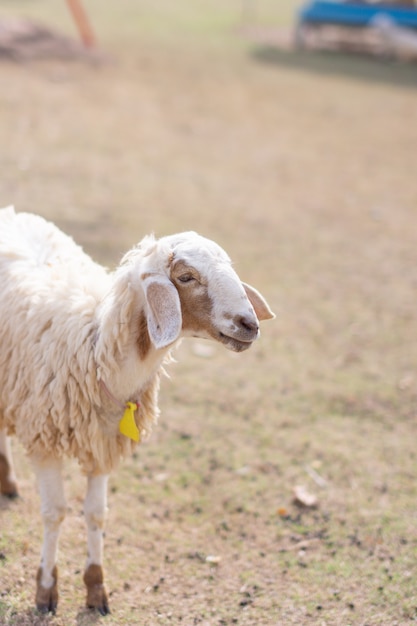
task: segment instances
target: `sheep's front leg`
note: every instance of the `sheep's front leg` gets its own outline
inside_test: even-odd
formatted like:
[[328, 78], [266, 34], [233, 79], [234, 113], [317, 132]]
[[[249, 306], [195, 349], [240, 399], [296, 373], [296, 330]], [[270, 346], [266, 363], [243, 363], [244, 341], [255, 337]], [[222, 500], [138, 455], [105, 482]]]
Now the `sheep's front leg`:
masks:
[[41, 511], [44, 527], [44, 535], [40, 566], [37, 573], [36, 602], [37, 609], [43, 613], [51, 612], [55, 613], [58, 602], [58, 574], [56, 562], [60, 526], [65, 516], [67, 508], [64, 493], [64, 488], [62, 476], [62, 461], [58, 459], [49, 459], [43, 462], [33, 461], [38, 483], [41, 500]]
[[86, 603], [89, 608], [97, 609], [103, 615], [110, 613], [107, 594], [104, 585], [103, 564], [103, 534], [106, 511], [107, 511], [107, 487], [108, 475], [88, 476], [87, 494], [85, 500], [84, 511], [87, 527], [88, 555], [84, 576], [84, 580], [87, 590], [87, 598]]
[[11, 498], [14, 498], [18, 496], [17, 483], [13, 463], [10, 443], [10, 439], [6, 434], [6, 430], [2, 429], [0, 431], [0, 493]]

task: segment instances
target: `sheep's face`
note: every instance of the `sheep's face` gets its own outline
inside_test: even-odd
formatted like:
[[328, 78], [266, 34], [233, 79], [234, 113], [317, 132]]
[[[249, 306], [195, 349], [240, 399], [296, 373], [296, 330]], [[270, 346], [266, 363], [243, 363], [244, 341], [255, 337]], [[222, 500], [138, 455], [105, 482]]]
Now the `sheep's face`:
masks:
[[[239, 352], [247, 349], [259, 335], [259, 320], [274, 317], [266, 302], [260, 294], [251, 287], [242, 283], [232, 267], [229, 257], [217, 244], [194, 233], [184, 233], [159, 240], [154, 251], [150, 255], [155, 263], [158, 258], [159, 267], [145, 275], [146, 293], [149, 306], [148, 324], [152, 341], [158, 347], [157, 334], [164, 335], [163, 343], [168, 346], [168, 334], [172, 342], [181, 335], [214, 339], [232, 350]], [[165, 333], [161, 325], [171, 325], [171, 333]], [[162, 318], [162, 310], [167, 311], [167, 320]]]
[[185, 335], [210, 338], [219, 341], [229, 348], [236, 351], [242, 351], [249, 348], [251, 344], [259, 335], [259, 324], [253, 308], [247, 297], [242, 284], [227, 260], [208, 258], [203, 254], [198, 262], [174, 257], [169, 276], [176, 287], [180, 298], [182, 318], [182, 330]]

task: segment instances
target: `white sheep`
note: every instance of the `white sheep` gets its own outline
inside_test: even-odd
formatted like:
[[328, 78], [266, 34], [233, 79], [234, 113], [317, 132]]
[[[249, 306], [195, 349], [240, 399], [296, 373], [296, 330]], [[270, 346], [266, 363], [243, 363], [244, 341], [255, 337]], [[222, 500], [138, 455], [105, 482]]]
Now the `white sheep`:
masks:
[[181, 337], [190, 336], [214, 339], [237, 353], [248, 348], [259, 335], [259, 321], [273, 317], [266, 301], [256, 290], [240, 281], [226, 253], [214, 242], [191, 232], [156, 239], [149, 235], [124, 256], [118, 269], [111, 274], [97, 264], [53, 224], [36, 215], [16, 212], [10, 207], [0, 210], [0, 480], [2, 494], [12, 496], [18, 495], [8, 436], [16, 435], [24, 445], [35, 470], [40, 493], [44, 535], [40, 566], [37, 573], [36, 606], [40, 612], [55, 612], [58, 601], [57, 568], [56, 561], [59, 530], [67, 509], [62, 478], [62, 463], [65, 456], [75, 457], [88, 478], [84, 508], [87, 530], [88, 556], [84, 574], [88, 607], [95, 608], [103, 615], [109, 612], [107, 596], [103, 581], [103, 533], [108, 475], [123, 457], [131, 454], [139, 441], [148, 437], [158, 417], [157, 400], [160, 374], [171, 349]]

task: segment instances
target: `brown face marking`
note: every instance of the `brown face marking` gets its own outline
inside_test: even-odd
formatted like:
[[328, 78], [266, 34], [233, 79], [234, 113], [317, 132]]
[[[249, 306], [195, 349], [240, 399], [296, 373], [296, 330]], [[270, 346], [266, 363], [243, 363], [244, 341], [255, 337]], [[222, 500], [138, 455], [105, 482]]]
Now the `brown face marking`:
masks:
[[39, 611], [44, 614], [50, 612], [55, 614], [58, 603], [58, 571], [55, 565], [52, 571], [52, 576], [54, 581], [52, 587], [48, 588], [44, 588], [41, 584], [41, 580], [43, 571], [41, 566], [38, 570], [36, 578], [36, 606]]
[[148, 353], [151, 347], [151, 342], [148, 330], [147, 322], [145, 312], [142, 310], [139, 317], [138, 332], [138, 338], [137, 343], [139, 354], [141, 359], [144, 360]]
[[86, 607], [96, 609], [103, 615], [110, 613], [107, 594], [103, 582], [104, 581], [103, 570], [100, 565], [90, 564], [86, 570], [83, 579], [87, 589]]
[[0, 453], [0, 493], [11, 498], [17, 497], [18, 493], [17, 488], [17, 484], [9, 480], [10, 472], [10, 467], [8, 462], [5, 456]]
[[204, 282], [199, 272], [193, 267], [187, 264], [183, 260], [178, 260], [172, 264], [171, 271], [171, 280], [175, 281], [177, 279], [182, 275], [189, 274], [201, 284]]
[[[216, 332], [211, 322], [211, 313], [213, 304], [208, 292], [207, 286], [203, 281], [198, 271], [193, 267], [188, 265], [182, 261], [178, 261], [171, 267], [171, 279], [176, 286], [180, 297], [182, 317], [182, 329], [190, 331], [199, 331], [204, 330], [211, 336], [215, 336]], [[178, 278], [183, 275], [190, 275], [193, 280], [183, 283]]]

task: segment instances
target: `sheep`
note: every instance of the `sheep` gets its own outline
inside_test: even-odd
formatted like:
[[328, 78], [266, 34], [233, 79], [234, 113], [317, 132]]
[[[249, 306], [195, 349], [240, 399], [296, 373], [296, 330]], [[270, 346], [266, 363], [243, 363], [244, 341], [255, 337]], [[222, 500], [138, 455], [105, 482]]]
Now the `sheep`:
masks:
[[0, 210], [0, 471], [1, 494], [16, 497], [18, 492], [9, 439], [13, 434], [22, 442], [37, 476], [44, 533], [40, 564], [36, 575], [36, 607], [41, 613], [55, 612], [58, 604], [57, 550], [60, 526], [67, 508], [62, 477], [64, 457], [76, 458], [87, 481], [84, 512], [87, 529], [87, 558], [83, 579], [87, 590], [86, 605], [104, 615], [110, 612], [103, 574], [103, 529], [107, 504], [107, 483], [109, 473], [116, 468], [121, 458], [131, 455], [139, 443], [149, 437], [159, 415], [157, 404], [160, 375], [172, 349], [183, 336], [213, 339], [236, 353], [248, 349], [259, 334], [259, 322], [274, 317], [264, 297], [251, 286], [241, 282], [224, 250], [212, 241], [190, 231], [156, 239], [153, 235], [147, 236], [124, 256], [118, 268], [112, 274], [97, 264], [69, 237], [50, 222], [35, 214], [16, 213], [11, 206]]

